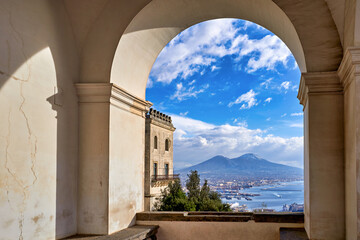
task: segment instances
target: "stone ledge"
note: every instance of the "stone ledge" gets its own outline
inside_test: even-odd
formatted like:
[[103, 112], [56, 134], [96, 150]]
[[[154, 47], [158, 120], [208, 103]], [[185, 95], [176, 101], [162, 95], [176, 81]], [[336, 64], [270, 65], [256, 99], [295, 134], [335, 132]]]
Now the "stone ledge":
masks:
[[136, 220], [141, 221], [180, 221], [209, 222], [244, 222], [253, 221], [257, 222], [270, 223], [304, 223], [304, 217], [303, 213], [245, 213], [223, 212], [142, 212], [136, 214]]
[[88, 235], [76, 235], [71, 237], [65, 238], [63, 239], [82, 240], [139, 240], [150, 239], [155, 240], [156, 238], [156, 234], [159, 227], [160, 226], [144, 225], [136, 225], [122, 230], [113, 234], [104, 236]]

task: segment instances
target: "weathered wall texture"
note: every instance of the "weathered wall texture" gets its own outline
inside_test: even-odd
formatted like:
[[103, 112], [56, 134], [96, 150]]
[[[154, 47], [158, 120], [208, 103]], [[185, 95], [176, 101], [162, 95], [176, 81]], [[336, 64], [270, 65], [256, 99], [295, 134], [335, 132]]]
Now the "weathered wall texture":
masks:
[[[110, 142], [109, 187], [109, 232], [112, 233], [135, 223], [135, 217], [136, 213], [144, 210], [144, 169], [145, 121], [144, 117], [128, 111], [119, 108], [111, 104], [110, 111]], [[121, 118], [122, 124], [118, 123]]]
[[78, 78], [78, 67], [76, 50], [72, 37], [72, 30], [67, 18], [67, 14], [61, 1], [51, 1], [41, 0], [27, 1], [16, 0], [12, 1], [0, 1], [0, 137], [0, 227], [1, 239], [53, 239], [56, 235], [61, 236], [76, 233], [76, 191], [77, 155], [77, 100], [73, 84]]
[[137, 221], [137, 224], [152, 225], [159, 225], [157, 237], [160, 240], [165, 240], [169, 239], [176, 240], [194, 240], [223, 239], [246, 240], [276, 240], [280, 239], [279, 227], [297, 227], [301, 228], [305, 225], [297, 223], [256, 223], [252, 221], [246, 222], [192, 222], [170, 221]]

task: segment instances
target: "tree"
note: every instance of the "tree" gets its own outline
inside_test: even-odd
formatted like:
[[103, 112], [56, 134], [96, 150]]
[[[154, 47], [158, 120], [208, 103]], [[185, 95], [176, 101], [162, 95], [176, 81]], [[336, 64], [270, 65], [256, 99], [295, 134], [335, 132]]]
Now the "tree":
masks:
[[206, 179], [203, 185], [200, 189], [200, 177], [197, 171], [191, 171], [186, 182], [186, 187], [188, 191], [187, 196], [184, 192], [181, 187], [180, 181], [178, 180], [169, 183], [168, 187], [165, 190], [161, 191], [161, 196], [155, 204], [155, 209], [159, 211], [230, 211], [230, 204], [223, 204], [219, 194], [211, 190]]
[[170, 182], [167, 188], [163, 190], [161, 190], [161, 196], [158, 200], [154, 205], [154, 208], [159, 211], [195, 211], [196, 209], [195, 204], [190, 201], [188, 201], [188, 199], [186, 195], [183, 191], [181, 187], [180, 180], [175, 180], [174, 182]]
[[191, 169], [190, 174], [186, 175], [188, 176], [188, 180], [186, 182], [186, 187], [189, 192], [188, 191], [188, 196], [190, 200], [198, 201], [200, 197], [200, 175], [199, 177], [197, 170], [193, 171]]

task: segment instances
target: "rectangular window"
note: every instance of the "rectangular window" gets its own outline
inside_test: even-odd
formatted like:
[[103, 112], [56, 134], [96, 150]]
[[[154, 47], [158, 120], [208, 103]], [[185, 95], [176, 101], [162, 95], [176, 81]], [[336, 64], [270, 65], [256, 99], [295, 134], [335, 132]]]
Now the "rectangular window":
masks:
[[169, 164], [165, 164], [165, 175], [168, 176], [169, 174]]
[[155, 176], [157, 176], [157, 163], [154, 163], [153, 167], [154, 175]]

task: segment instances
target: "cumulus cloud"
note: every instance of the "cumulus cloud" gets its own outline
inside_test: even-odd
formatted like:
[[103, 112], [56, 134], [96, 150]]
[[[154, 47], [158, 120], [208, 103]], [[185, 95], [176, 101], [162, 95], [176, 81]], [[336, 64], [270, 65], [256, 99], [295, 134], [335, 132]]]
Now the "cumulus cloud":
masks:
[[289, 115], [294, 116], [303, 116], [303, 112], [300, 112], [296, 113], [292, 113]]
[[176, 85], [176, 92], [169, 98], [172, 99], [177, 99], [178, 101], [182, 101], [192, 97], [197, 97], [197, 95], [203, 92], [208, 88], [209, 88], [209, 84], [207, 84], [201, 87], [201, 88], [197, 90], [196, 91], [195, 86], [191, 86], [187, 87], [182, 85], [184, 84], [180, 83]]
[[251, 73], [256, 71], [259, 69], [264, 68], [267, 70], [274, 70], [276, 65], [280, 63], [287, 67], [288, 58], [291, 56], [291, 52], [287, 47], [277, 36], [273, 35], [268, 35], [261, 39], [249, 39], [246, 34], [243, 38], [243, 44], [241, 45], [240, 54], [242, 56], [248, 55], [252, 53], [259, 53], [255, 56], [250, 58], [247, 64], [247, 69], [246, 67], [247, 72]]
[[236, 157], [249, 152], [255, 153], [273, 162], [282, 163], [298, 167], [303, 167], [303, 137], [297, 137], [285, 138], [268, 134], [265, 130], [257, 129], [250, 129], [245, 125], [231, 125], [227, 124], [221, 125], [210, 124], [198, 120], [176, 115], [171, 115], [173, 120], [174, 126], [177, 128], [174, 134], [174, 163], [177, 168], [181, 168], [191, 164], [196, 164], [214, 156], [220, 154], [229, 157]]
[[[150, 78], [155, 82], [160, 82], [168, 84], [179, 77], [184, 80], [197, 73], [204, 73], [207, 67], [211, 71], [215, 71], [218, 67], [212, 65], [220, 58], [231, 55], [237, 56], [234, 62], [239, 62], [245, 56], [250, 57], [245, 62], [245, 69], [249, 74], [260, 69], [274, 70], [277, 64], [282, 64], [286, 67], [291, 53], [284, 43], [275, 35], [269, 34], [260, 39], [249, 39], [248, 35], [241, 33], [244, 28], [237, 27], [235, 23], [242, 20], [226, 19], [219, 19], [204, 22], [187, 29], [173, 39], [162, 51], [159, 55], [151, 71]], [[254, 24], [250, 22], [249, 26]]]
[[258, 104], [256, 97], [257, 93], [254, 92], [252, 88], [249, 92], [243, 94], [237, 98], [234, 102], [231, 102], [227, 105], [230, 107], [231, 107], [235, 104], [242, 104], [240, 108], [241, 109], [249, 109]]

